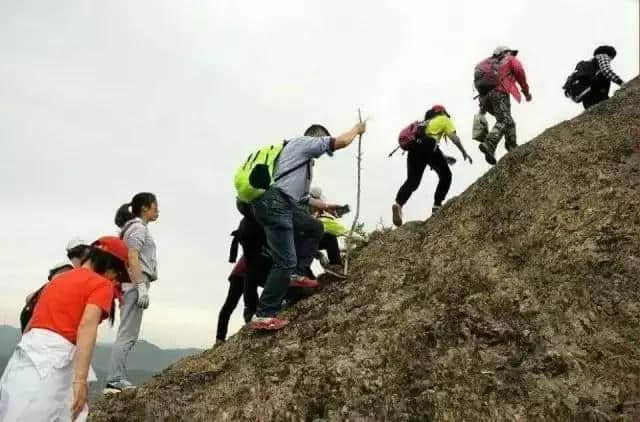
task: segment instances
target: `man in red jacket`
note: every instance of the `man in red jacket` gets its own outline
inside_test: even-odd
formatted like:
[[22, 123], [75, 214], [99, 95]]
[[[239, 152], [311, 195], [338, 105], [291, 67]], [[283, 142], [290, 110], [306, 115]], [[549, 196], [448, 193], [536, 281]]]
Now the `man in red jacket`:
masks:
[[496, 124], [479, 147], [485, 156], [486, 161], [490, 164], [495, 165], [496, 161], [494, 154], [499, 141], [504, 135], [506, 151], [512, 151], [517, 147], [516, 132], [516, 126], [511, 113], [510, 94], [519, 104], [521, 100], [521, 95], [518, 84], [528, 103], [532, 99], [523, 66], [516, 57], [518, 51], [502, 46], [496, 48], [491, 59], [495, 61], [497, 70], [497, 85], [486, 94], [480, 96], [480, 113], [490, 112], [496, 119]]

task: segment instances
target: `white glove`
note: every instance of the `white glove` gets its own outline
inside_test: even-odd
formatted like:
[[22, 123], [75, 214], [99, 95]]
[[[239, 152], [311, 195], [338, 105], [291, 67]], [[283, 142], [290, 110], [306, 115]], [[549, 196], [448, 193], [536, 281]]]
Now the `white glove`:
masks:
[[147, 309], [150, 303], [149, 290], [145, 282], [141, 282], [136, 284], [136, 286], [138, 293], [137, 306], [143, 309]]

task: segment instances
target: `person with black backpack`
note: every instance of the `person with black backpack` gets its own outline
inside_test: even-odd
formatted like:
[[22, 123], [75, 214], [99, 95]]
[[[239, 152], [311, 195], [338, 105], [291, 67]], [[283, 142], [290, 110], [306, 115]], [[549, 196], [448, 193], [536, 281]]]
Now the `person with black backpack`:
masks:
[[394, 225], [399, 226], [403, 224], [402, 208], [413, 193], [419, 186], [427, 164], [437, 173], [439, 181], [436, 189], [432, 213], [438, 212], [450, 188], [452, 176], [449, 164], [456, 161], [451, 157], [447, 157], [443, 154], [438, 145], [442, 138], [450, 138], [462, 154], [464, 160], [473, 161], [462, 145], [450, 116], [442, 105], [435, 105], [425, 113], [424, 121], [411, 123], [400, 133], [399, 140], [400, 147], [408, 152], [407, 161], [407, 178], [397, 193], [396, 200], [392, 207], [392, 218]]
[[518, 84], [528, 103], [532, 99], [524, 68], [521, 62], [516, 57], [519, 51], [503, 46], [499, 46], [494, 51], [493, 55], [482, 61], [475, 67], [474, 78], [474, 83], [479, 95], [480, 111], [482, 115], [487, 112], [496, 118], [496, 123], [479, 147], [487, 162], [492, 165], [496, 165], [495, 150], [500, 140], [504, 135], [505, 141], [505, 146], [508, 152], [517, 148], [516, 125], [511, 113], [510, 95], [514, 97], [518, 103], [522, 100]]
[[[256, 311], [258, 299], [258, 286], [264, 287], [271, 265], [271, 260], [268, 254], [264, 230], [255, 219], [250, 205], [236, 200], [236, 205], [243, 217], [236, 230], [231, 233], [233, 239], [230, 247], [229, 263], [236, 263], [228, 278], [229, 284], [227, 297], [219, 312], [216, 335], [216, 344], [225, 342], [230, 317], [242, 296], [245, 304], [243, 315], [245, 322], [249, 323]], [[242, 246], [242, 257], [237, 261], [239, 246]]]
[[604, 45], [595, 49], [592, 59], [579, 62], [576, 66], [575, 70], [568, 78], [563, 88], [566, 96], [567, 97], [578, 103], [582, 103], [585, 110], [609, 98], [609, 93], [612, 82], [622, 87], [624, 82], [611, 68], [611, 61], [616, 57], [617, 53], [615, 47]]

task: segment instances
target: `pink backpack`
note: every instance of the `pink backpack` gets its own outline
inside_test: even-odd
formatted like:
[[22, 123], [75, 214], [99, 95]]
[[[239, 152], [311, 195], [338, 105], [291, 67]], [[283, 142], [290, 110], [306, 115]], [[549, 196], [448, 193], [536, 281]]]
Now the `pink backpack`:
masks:
[[426, 122], [422, 121], [414, 121], [403, 129], [400, 133], [398, 138], [398, 142], [399, 146], [394, 149], [389, 155], [390, 158], [400, 147], [403, 151], [408, 151], [413, 143], [415, 143], [419, 128], [424, 128]]
[[482, 97], [497, 87], [500, 81], [499, 75], [500, 59], [495, 57], [490, 57], [477, 64], [474, 71], [474, 86]]
[[400, 132], [398, 140], [400, 148], [404, 150], [408, 150], [412, 144], [416, 141], [416, 137], [420, 126], [423, 122], [418, 121], [414, 121], [406, 127]]

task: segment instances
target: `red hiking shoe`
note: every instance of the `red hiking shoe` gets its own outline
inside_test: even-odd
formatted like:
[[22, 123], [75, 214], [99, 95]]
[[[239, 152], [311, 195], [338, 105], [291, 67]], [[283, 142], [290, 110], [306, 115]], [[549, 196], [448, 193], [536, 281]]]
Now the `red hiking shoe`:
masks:
[[291, 279], [290, 282], [289, 286], [292, 287], [317, 288], [319, 284], [317, 280], [309, 279], [311, 278], [301, 276], [297, 276], [297, 277]]
[[249, 324], [250, 329], [257, 331], [272, 331], [279, 330], [285, 327], [288, 323], [288, 321], [283, 319], [279, 319], [274, 317], [254, 317]]

